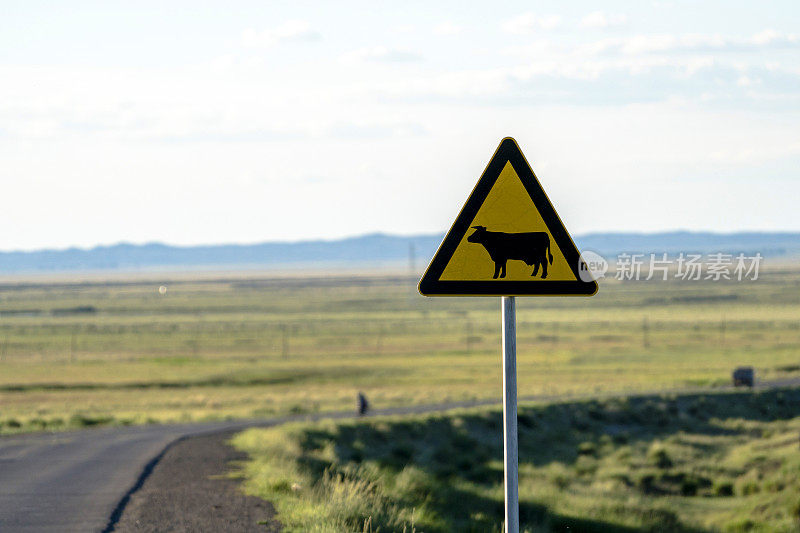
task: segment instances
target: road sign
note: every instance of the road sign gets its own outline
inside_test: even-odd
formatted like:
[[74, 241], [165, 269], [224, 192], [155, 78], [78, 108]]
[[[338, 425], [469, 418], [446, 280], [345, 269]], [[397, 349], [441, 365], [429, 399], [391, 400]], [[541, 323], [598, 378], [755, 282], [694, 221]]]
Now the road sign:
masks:
[[519, 533], [517, 392], [516, 373], [516, 334], [515, 295], [546, 295], [550, 296], [593, 295], [597, 290], [597, 284], [515, 141], [511, 138], [504, 138], [435, 255], [419, 284], [419, 292], [426, 296], [488, 295], [501, 296], [503, 371], [503, 421], [505, 514], [504, 529], [506, 533]]
[[504, 138], [432, 260], [419, 284], [419, 292], [426, 296], [482, 295], [489, 296], [540, 295], [555, 296], [578, 295], [592, 296], [597, 290], [597, 284], [591, 276], [576, 247], [514, 139]]

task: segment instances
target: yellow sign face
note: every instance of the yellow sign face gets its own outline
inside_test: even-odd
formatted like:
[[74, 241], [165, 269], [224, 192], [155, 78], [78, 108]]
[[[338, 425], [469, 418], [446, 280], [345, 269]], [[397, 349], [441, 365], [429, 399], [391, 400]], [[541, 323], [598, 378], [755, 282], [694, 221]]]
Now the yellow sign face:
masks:
[[[505, 166], [492, 189], [470, 225], [471, 229], [460, 241], [440, 278], [442, 280], [470, 280], [479, 281], [493, 278], [494, 265], [487, 263], [486, 259], [491, 259], [488, 250], [482, 244], [468, 241], [468, 236], [479, 231], [472, 228], [483, 226], [489, 231], [511, 234], [520, 234], [532, 232], [546, 232], [550, 250], [544, 249], [547, 262], [542, 262], [537, 276], [532, 275], [532, 265], [526, 264], [524, 260], [507, 260], [505, 280], [533, 281], [541, 279], [572, 281], [577, 280], [562, 252], [555, 243], [544, 221], [532, 202], [510, 161]], [[552, 262], [548, 259], [552, 255]]]
[[580, 259], [580, 255], [514, 140], [507, 137], [501, 144], [433, 259], [419, 285], [420, 292], [425, 295], [593, 295], [597, 289], [596, 281], [586, 276], [587, 269]]

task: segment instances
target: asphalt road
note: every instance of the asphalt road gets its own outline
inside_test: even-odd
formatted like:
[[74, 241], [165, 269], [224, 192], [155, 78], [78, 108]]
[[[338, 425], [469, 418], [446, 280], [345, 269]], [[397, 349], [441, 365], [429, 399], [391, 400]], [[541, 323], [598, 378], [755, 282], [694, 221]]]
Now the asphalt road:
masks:
[[164, 451], [167, 446], [181, 437], [213, 431], [243, 427], [243, 423], [220, 423], [216, 424], [172, 426], [144, 426], [116, 428], [102, 428], [80, 431], [50, 434], [33, 434], [0, 439], [0, 532], [84, 531], [102, 531], [106, 528], [117, 506], [134, 486], [145, 471], [147, 466]]
[[[353, 417], [353, 411], [281, 418], [177, 425], [157, 425], [99, 428], [58, 433], [38, 433], [0, 438], [0, 532], [94, 532], [111, 531], [129, 497], [142, 483], [160, 457], [171, 444], [183, 438], [209, 433], [275, 425], [289, 421]], [[418, 413], [488, 404], [497, 402], [462, 402], [450, 404], [375, 411], [372, 415]]]
[[[131, 494], [140, 487], [154, 466], [170, 445], [183, 438], [221, 431], [240, 430], [248, 427], [277, 425], [288, 421], [352, 417], [352, 412], [270, 419], [218, 422], [199, 424], [110, 427], [58, 433], [40, 433], [0, 438], [0, 532], [99, 532], [112, 530]], [[499, 400], [453, 403], [373, 411], [371, 416], [431, 412], [499, 403]], [[797, 379], [760, 385], [760, 388], [798, 385]], [[561, 400], [565, 397], [522, 397], [520, 401], [541, 400]], [[662, 392], [702, 393], [709, 390], [683, 389]], [[715, 388], [716, 393], [726, 388]]]

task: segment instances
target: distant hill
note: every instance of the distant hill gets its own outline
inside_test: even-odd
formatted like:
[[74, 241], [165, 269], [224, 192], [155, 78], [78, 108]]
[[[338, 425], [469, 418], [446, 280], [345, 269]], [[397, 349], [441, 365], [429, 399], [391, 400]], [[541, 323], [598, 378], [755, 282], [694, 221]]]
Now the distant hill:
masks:
[[[158, 243], [138, 245], [122, 244], [84, 249], [45, 250], [28, 252], [0, 252], [0, 273], [116, 270], [275, 268], [289, 267], [322, 268], [333, 266], [356, 269], [390, 265], [408, 265], [410, 251], [413, 247], [416, 269], [421, 270], [437, 249], [443, 235], [398, 236], [382, 234], [372, 234], [337, 240], [321, 240], [286, 243], [269, 242], [246, 245], [172, 246]], [[765, 256], [800, 256], [800, 233], [762, 233], [754, 232], [725, 234], [681, 231], [658, 233], [598, 233], [575, 236], [576, 243], [581, 250], [590, 250], [611, 258], [621, 252], [654, 253], [700, 252], [759, 253]]]
[[752, 232], [722, 233], [676, 231], [656, 233], [601, 233], [587, 234], [574, 237], [580, 250], [591, 250], [606, 256], [616, 255], [621, 252], [652, 253], [714, 253], [718, 252], [729, 253], [744, 252], [750, 254], [759, 252], [764, 256], [795, 256], [800, 254], [800, 233], [788, 232]]

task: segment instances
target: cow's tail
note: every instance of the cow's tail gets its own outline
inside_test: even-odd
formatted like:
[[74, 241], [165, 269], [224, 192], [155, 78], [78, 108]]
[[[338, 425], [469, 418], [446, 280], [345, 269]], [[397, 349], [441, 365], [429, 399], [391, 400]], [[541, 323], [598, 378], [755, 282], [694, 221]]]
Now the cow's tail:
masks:
[[553, 256], [551, 252], [550, 242], [549, 241], [549, 236], [548, 238], [548, 244], [547, 249], [549, 264], [551, 264], [552, 266], [553, 260]]

